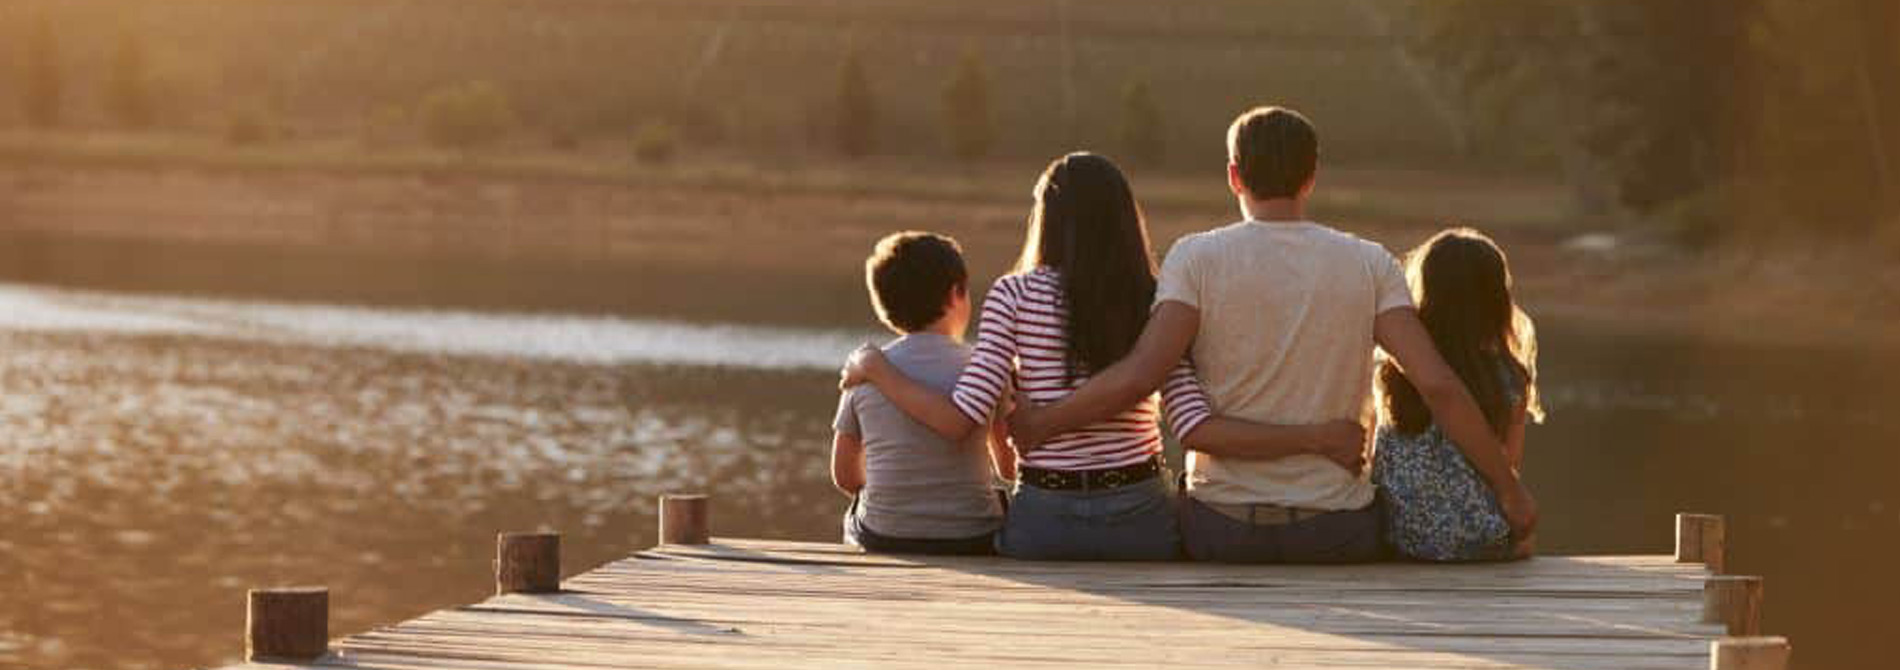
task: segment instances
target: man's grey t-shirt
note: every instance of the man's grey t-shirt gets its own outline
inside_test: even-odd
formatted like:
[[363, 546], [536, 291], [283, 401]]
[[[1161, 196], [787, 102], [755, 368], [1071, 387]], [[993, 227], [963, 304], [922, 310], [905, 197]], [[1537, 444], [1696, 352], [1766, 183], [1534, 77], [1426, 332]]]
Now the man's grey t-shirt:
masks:
[[[856, 509], [862, 523], [876, 534], [909, 539], [964, 539], [991, 533], [1000, 527], [1003, 511], [992, 489], [992, 467], [984, 441], [987, 430], [975, 430], [963, 443], [953, 443], [906, 415], [872, 385], [859, 385], [842, 394], [834, 428], [839, 433], [859, 435], [864, 443], [866, 480]], [[947, 336], [931, 333], [915, 333], [899, 338], [882, 348], [888, 360], [907, 376], [948, 397], [969, 358], [969, 349]]]

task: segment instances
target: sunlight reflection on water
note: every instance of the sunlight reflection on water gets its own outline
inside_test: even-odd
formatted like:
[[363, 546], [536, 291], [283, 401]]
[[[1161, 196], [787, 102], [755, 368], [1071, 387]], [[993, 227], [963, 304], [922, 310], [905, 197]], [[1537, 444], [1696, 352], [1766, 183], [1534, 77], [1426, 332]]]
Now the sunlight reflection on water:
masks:
[[777, 370], [822, 370], [835, 368], [849, 350], [879, 334], [839, 329], [809, 329], [723, 324], [697, 324], [672, 321], [594, 316], [480, 313], [442, 310], [406, 310], [129, 295], [0, 284], [0, 329], [26, 331], [201, 335], [275, 343], [373, 347], [392, 351], [509, 357], [593, 364], [653, 363]]

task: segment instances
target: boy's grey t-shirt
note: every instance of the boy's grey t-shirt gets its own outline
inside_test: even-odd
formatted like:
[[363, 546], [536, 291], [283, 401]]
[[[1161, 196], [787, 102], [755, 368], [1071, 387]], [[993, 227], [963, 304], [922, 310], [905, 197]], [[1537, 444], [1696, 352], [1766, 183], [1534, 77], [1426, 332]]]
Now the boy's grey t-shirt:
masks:
[[[963, 539], [991, 533], [1000, 526], [1003, 510], [992, 489], [992, 468], [984, 440], [987, 430], [975, 430], [962, 444], [952, 443], [906, 415], [872, 385], [859, 385], [842, 394], [833, 429], [841, 433], [860, 435], [865, 449], [866, 483], [856, 508], [862, 523], [876, 534], [912, 539]], [[888, 360], [909, 377], [948, 396], [969, 358], [969, 349], [949, 337], [932, 333], [917, 333], [904, 336], [882, 347]]]

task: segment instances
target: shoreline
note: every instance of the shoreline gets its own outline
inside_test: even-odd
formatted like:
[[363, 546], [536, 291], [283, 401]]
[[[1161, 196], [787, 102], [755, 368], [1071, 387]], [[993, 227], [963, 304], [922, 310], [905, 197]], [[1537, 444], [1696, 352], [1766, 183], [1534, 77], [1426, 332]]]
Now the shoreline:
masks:
[[[962, 241], [977, 293], [1017, 255], [1028, 199], [1011, 164], [910, 179], [935, 195], [872, 176], [883, 164], [827, 166], [822, 174], [791, 173], [793, 187], [739, 188], [760, 166], [685, 166], [682, 179], [599, 181], [552, 174], [436, 174], [407, 167], [367, 173], [289, 163], [261, 171], [239, 162], [207, 166], [165, 159], [132, 167], [60, 162], [0, 168], [0, 279], [78, 289], [303, 303], [660, 318], [692, 322], [874, 329], [859, 275], [863, 256], [876, 238], [898, 229], [930, 229]], [[1317, 218], [1384, 244], [1398, 254], [1452, 222], [1483, 228], [1505, 246], [1518, 276], [1520, 299], [1534, 316], [1746, 344], [1839, 348], [1900, 346], [1900, 272], [1871, 250], [1840, 249], [1749, 256], [1676, 248], [1639, 229], [1589, 222], [1572, 229], [1551, 213], [1564, 207], [1561, 188], [1489, 178], [1341, 168], [1326, 173], [1333, 198], [1316, 201]], [[1180, 236], [1234, 219], [1231, 202], [1196, 174], [1138, 175], [1159, 256]]]

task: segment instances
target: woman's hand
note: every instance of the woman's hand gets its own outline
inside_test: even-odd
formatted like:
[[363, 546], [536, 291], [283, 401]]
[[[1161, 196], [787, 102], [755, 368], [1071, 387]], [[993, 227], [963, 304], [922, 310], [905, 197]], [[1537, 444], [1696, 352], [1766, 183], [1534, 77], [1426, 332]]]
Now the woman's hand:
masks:
[[891, 366], [881, 349], [869, 342], [852, 351], [840, 373], [839, 389], [847, 389], [866, 383], [874, 384], [891, 372]]
[[1357, 476], [1364, 468], [1366, 463], [1366, 432], [1364, 427], [1357, 422], [1341, 420], [1312, 426], [1312, 454], [1324, 457]]

